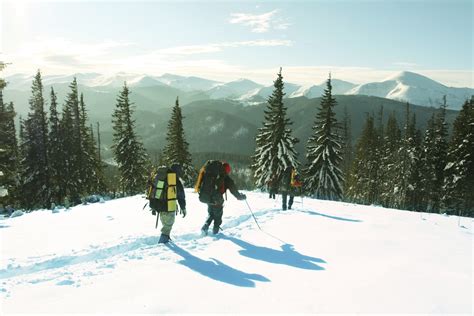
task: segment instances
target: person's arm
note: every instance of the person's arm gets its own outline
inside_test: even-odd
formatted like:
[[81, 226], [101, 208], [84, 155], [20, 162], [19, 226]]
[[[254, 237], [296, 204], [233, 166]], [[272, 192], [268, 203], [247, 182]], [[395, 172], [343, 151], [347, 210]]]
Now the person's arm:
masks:
[[179, 179], [177, 182], [177, 198], [179, 205], [181, 209], [186, 209], [186, 204], [184, 187]]
[[229, 191], [239, 200], [242, 200], [246, 198], [246, 196], [238, 191], [234, 181], [228, 176], [226, 176], [224, 180], [225, 180], [225, 188], [230, 190]]

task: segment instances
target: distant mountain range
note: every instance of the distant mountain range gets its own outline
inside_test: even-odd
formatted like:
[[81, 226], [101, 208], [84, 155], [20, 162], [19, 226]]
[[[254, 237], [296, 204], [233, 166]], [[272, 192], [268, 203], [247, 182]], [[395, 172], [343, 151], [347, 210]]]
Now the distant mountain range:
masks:
[[[76, 77], [79, 84], [92, 91], [100, 93], [117, 92], [125, 81], [132, 88], [132, 92], [137, 89], [151, 89], [155, 88], [163, 94], [174, 94], [181, 97], [193, 96], [192, 100], [222, 99], [239, 101], [245, 105], [251, 105], [263, 102], [270, 96], [273, 90], [273, 86], [264, 86], [247, 79], [240, 79], [226, 83], [197, 77], [187, 77], [170, 74], [165, 74], [160, 76], [142, 75], [119, 73], [112, 76], [108, 76], [97, 73], [80, 73], [72, 75], [49, 75], [43, 77], [44, 86], [68, 85]], [[360, 95], [375, 96], [409, 103], [422, 106], [438, 107], [445, 94], [449, 109], [459, 110], [466, 99], [474, 95], [474, 89], [449, 87], [419, 74], [407, 71], [398, 73], [380, 82], [375, 82], [358, 85], [342, 80], [332, 79], [333, 95]], [[320, 97], [323, 93], [326, 86], [325, 82], [313, 85], [301, 85], [285, 82], [285, 92], [287, 98], [303, 97], [312, 98]], [[8, 89], [22, 91], [30, 91], [33, 75], [16, 74], [6, 78], [8, 85]]]

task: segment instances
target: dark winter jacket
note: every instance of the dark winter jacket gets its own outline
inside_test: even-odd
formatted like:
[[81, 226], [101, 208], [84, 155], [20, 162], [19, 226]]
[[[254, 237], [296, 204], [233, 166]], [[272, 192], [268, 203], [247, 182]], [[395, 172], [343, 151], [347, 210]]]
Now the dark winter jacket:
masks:
[[288, 167], [283, 173], [280, 179], [280, 190], [285, 193], [286, 193], [290, 192], [292, 188], [291, 185], [291, 176], [292, 168], [290, 167]]
[[212, 205], [223, 205], [224, 203], [224, 199], [223, 194], [228, 190], [238, 199], [240, 199], [243, 195], [238, 190], [236, 186], [234, 181], [227, 175], [225, 175], [224, 180], [224, 187], [222, 191], [222, 195], [219, 195], [219, 198], [217, 202]]

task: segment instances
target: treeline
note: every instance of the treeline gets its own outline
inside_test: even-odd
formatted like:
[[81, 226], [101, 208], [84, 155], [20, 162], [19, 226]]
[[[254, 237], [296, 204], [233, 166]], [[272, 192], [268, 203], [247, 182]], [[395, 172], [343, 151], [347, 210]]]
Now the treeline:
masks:
[[[87, 195], [96, 194], [132, 195], [143, 192], [152, 166], [177, 162], [183, 166], [183, 179], [187, 187], [193, 186], [197, 171], [207, 159], [218, 159], [231, 162], [233, 177], [241, 189], [265, 188], [274, 175], [280, 175], [291, 165], [302, 175], [305, 194], [319, 199], [338, 200], [418, 211], [454, 213], [474, 217], [474, 99], [467, 100], [454, 123], [449, 137], [446, 119], [446, 100], [431, 118], [425, 131], [416, 129], [416, 118], [407, 103], [404, 122], [398, 122], [394, 113], [388, 113], [388, 122], [382, 108], [378, 114], [368, 114], [363, 131], [355, 146], [351, 142], [351, 121], [347, 111], [341, 123], [336, 118], [334, 109], [338, 105], [332, 93], [331, 77], [329, 77], [312, 128], [312, 133], [305, 146], [305, 164], [301, 163], [295, 148], [299, 140], [292, 136], [292, 123], [286, 113], [283, 75], [280, 68], [272, 95], [268, 98], [263, 123], [256, 136], [256, 147], [253, 157], [221, 153], [196, 153], [190, 156], [183, 126], [184, 118], [177, 98], [168, 123], [166, 141], [161, 152], [150, 158], [135, 130], [134, 107], [130, 100], [130, 90], [125, 83], [118, 96], [112, 119], [114, 132], [112, 149], [118, 172], [113, 172], [102, 163], [100, 155], [100, 130], [94, 131], [88, 120], [86, 105], [83, 95], [79, 93], [75, 78], [60, 112], [55, 92], [52, 87], [47, 101], [44, 94], [39, 70], [33, 82], [28, 117], [20, 120], [18, 144], [15, 129], [13, 103], [4, 104], [1, 91], [6, 85], [0, 81], [0, 192], [8, 191], [8, 195], [1, 197], [3, 203], [25, 208], [49, 207], [53, 204], [78, 203]], [[44, 110], [49, 102], [49, 116]]]
[[394, 113], [390, 113], [387, 124], [383, 125], [384, 119], [383, 107], [377, 117], [368, 114], [362, 134], [353, 148], [350, 132], [351, 118], [346, 114], [342, 122], [337, 122], [333, 108], [338, 105], [332, 94], [331, 78], [329, 77], [312, 129], [312, 134], [306, 144], [306, 165], [300, 166], [294, 146], [299, 140], [292, 136], [291, 122], [286, 115], [286, 108], [283, 102], [283, 83], [281, 71], [274, 83], [274, 91], [268, 100], [263, 127], [259, 129], [256, 139], [257, 145], [252, 164], [257, 187], [264, 189], [274, 175], [281, 175], [287, 167], [294, 167], [302, 175], [305, 194], [319, 199], [338, 200], [425, 212], [450, 212], [466, 216], [474, 216], [474, 98], [465, 102], [454, 123], [452, 136], [448, 138], [448, 127], [446, 121], [446, 99], [429, 121], [426, 131], [422, 132], [416, 128], [416, 117], [410, 113], [410, 105], [406, 104], [406, 113], [404, 122], [398, 123]]

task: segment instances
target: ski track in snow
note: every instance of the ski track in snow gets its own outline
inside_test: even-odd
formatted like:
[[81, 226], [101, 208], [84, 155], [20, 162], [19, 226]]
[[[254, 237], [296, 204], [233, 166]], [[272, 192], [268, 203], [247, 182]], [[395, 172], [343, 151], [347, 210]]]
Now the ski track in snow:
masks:
[[[264, 250], [264, 254], [275, 257], [274, 262], [287, 260], [288, 251], [293, 251], [291, 247], [282, 247], [283, 251], [279, 257], [274, 249], [258, 247], [248, 244], [244, 245], [242, 240], [238, 239], [240, 229], [250, 229], [256, 225], [251, 214], [228, 218], [225, 213], [221, 233], [215, 236], [211, 235], [203, 236], [199, 233], [187, 233], [174, 237], [171, 244], [171, 250], [158, 244], [159, 236], [151, 236], [129, 237], [114, 245], [91, 245], [89, 249], [73, 250], [71, 254], [59, 256], [55, 254], [28, 257], [28, 262], [17, 263], [15, 259], [10, 259], [8, 265], [0, 269], [0, 295], [9, 293], [13, 286], [26, 283], [35, 284], [46, 282], [51, 282], [59, 286], [74, 286], [79, 287], [85, 278], [92, 278], [98, 275], [112, 272], [115, 267], [124, 261], [135, 260], [142, 260], [147, 257], [158, 256], [162, 260], [173, 260], [170, 251], [182, 256], [174, 259], [176, 262], [185, 258], [198, 258], [191, 255], [186, 251], [198, 251], [204, 249], [211, 243], [219, 239], [232, 241], [238, 245], [245, 246], [241, 253], [260, 251]], [[276, 202], [274, 207], [253, 212], [261, 226], [276, 216], [283, 216], [292, 212], [302, 212], [314, 215], [334, 217], [317, 213], [309, 209], [296, 209], [284, 211], [276, 207]], [[211, 259], [220, 267], [225, 266], [216, 259]], [[230, 268], [220, 274], [228, 273], [235, 274]], [[271, 238], [278, 240], [275, 236], [265, 232]], [[107, 220], [113, 220], [113, 216], [107, 216]], [[256, 277], [256, 279], [265, 281], [263, 277]], [[324, 268], [314, 266], [318, 270]], [[36, 274], [41, 272], [41, 278]], [[307, 265], [306, 260], [302, 265]], [[231, 275], [227, 280], [232, 280]], [[318, 262], [324, 262], [317, 259]]]

